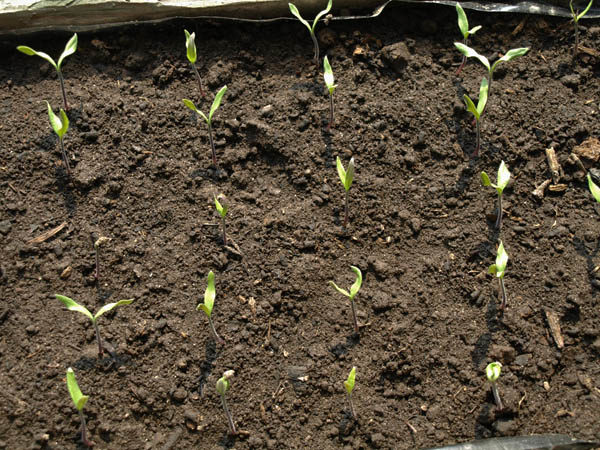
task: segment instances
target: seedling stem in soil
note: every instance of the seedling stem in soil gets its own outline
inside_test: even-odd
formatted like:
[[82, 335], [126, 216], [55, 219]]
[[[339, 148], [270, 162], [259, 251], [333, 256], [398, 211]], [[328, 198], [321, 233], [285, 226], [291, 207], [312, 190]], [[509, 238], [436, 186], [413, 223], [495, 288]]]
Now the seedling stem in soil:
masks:
[[68, 130], [69, 126], [69, 120], [64, 110], [61, 107], [58, 115], [55, 114], [50, 105], [48, 101], [47, 104], [49, 120], [54, 132], [56, 133], [59, 139], [59, 143], [62, 156], [66, 171], [68, 176], [70, 177], [70, 166], [66, 152], [64, 146], [63, 140], [64, 136]]
[[83, 414], [83, 409], [88, 400], [89, 396], [83, 395], [77, 383], [73, 369], [69, 367], [66, 373], [66, 380], [69, 393], [75, 406], [78, 411], [81, 423], [81, 440], [84, 445], [88, 447], [91, 447], [95, 444], [87, 438], [87, 430], [85, 418]]
[[488, 94], [488, 80], [484, 77], [481, 82], [477, 107], [468, 95], [464, 93], [464, 100], [468, 111], [472, 113], [475, 119], [476, 125], [476, 147], [473, 156], [478, 156], [480, 148], [480, 133], [482, 116], [487, 102]]
[[503, 410], [503, 405], [499, 393], [497, 385], [497, 381], [500, 375], [501, 371], [502, 364], [499, 362], [493, 362], [488, 364], [486, 368], [486, 375], [487, 379], [490, 383], [495, 402], [498, 410]]
[[225, 196], [222, 194], [218, 194], [220, 195], [214, 197], [215, 205], [216, 209], [219, 214], [221, 218], [222, 224], [222, 228], [223, 244], [227, 246], [226, 225], [226, 215], [228, 211], [228, 207], [227, 205]]
[[491, 265], [488, 270], [488, 273], [495, 275], [499, 281], [499, 288], [501, 299], [501, 304], [500, 308], [503, 312], [505, 310], [507, 303], [507, 296], [505, 287], [504, 282], [504, 278], [508, 256], [504, 248], [502, 241], [501, 240], [497, 252], [496, 260], [495, 264]]
[[92, 321], [95, 331], [98, 348], [99, 358], [103, 357], [104, 348], [97, 323], [97, 320], [100, 316], [116, 307], [123, 305], [127, 305], [133, 302], [133, 299], [121, 300], [117, 302], [104, 305], [93, 315], [88, 309], [72, 300], [72, 299], [62, 295], [55, 294], [55, 297], [63, 303], [68, 310], [82, 313]]
[[349, 298], [351, 303], [352, 309], [354, 328], [355, 333], [359, 334], [359, 329], [354, 298], [359, 291], [361, 287], [362, 283], [362, 274], [359, 268], [354, 266], [350, 266], [351, 270], [355, 273], [356, 279], [349, 291], [348, 291], [337, 286], [335, 282], [331, 281], [330, 280], [330, 284], [340, 293], [344, 295]]
[[67, 43], [64, 50], [60, 56], [57, 63], [47, 54], [43, 52], [39, 52], [27, 46], [22, 45], [17, 47], [17, 50], [29, 56], [35, 55], [44, 59], [52, 65], [56, 69], [61, 88], [64, 105], [64, 109], [69, 111], [65, 90], [63, 77], [61, 69], [62, 64], [65, 58], [73, 53], [77, 50], [78, 40], [77, 34], [74, 34]]
[[221, 398], [222, 405], [228, 420], [229, 426], [229, 430], [231, 435], [237, 435], [237, 431], [226, 401], [226, 393], [230, 386], [230, 381], [228, 380], [234, 376], [234, 370], [227, 370], [223, 375], [216, 383], [216, 391], [220, 394]]
[[580, 13], [575, 11], [573, 7], [573, 0], [570, 0], [569, 4], [571, 12], [574, 25], [575, 43], [573, 51], [573, 62], [575, 63], [578, 53], [579, 40], [578, 21], [587, 14], [593, 3], [593, 0], [590, 1], [584, 10]]
[[496, 222], [496, 228], [501, 229], [503, 213], [502, 200], [503, 192], [510, 180], [511, 175], [506, 166], [502, 160], [498, 170], [497, 179], [497, 184], [491, 183], [490, 179], [486, 172], [482, 171], [481, 176], [482, 184], [485, 186], [490, 186], [496, 189], [498, 196], [498, 210]]
[[186, 29], [184, 31], [186, 38], [186, 51], [187, 57], [197, 78], [199, 90], [202, 97], [205, 96], [200, 75], [196, 66], [197, 54], [195, 42], [195, 32], [190, 34]]
[[327, 128], [328, 132], [334, 124], [334, 100], [333, 95], [335, 90], [337, 86], [334, 82], [334, 76], [329, 62], [327, 56], [325, 56], [324, 61], [324, 80], [327, 87], [329, 93], [330, 103], [330, 115], [329, 122]]
[[315, 34], [315, 29], [316, 25], [320, 18], [326, 14], [331, 10], [332, 6], [332, 0], [329, 0], [326, 8], [317, 14], [313, 22], [312, 26], [304, 19], [301, 16], [296, 6], [292, 3], [288, 3], [291, 13], [303, 24], [308, 28], [312, 40], [314, 45], [314, 58], [315, 64], [318, 69], [319, 63], [319, 46], [318, 41]]
[[355, 171], [354, 158], [352, 157], [348, 165], [348, 169], [346, 171], [344, 168], [339, 155], [336, 160], [337, 169], [339, 177], [345, 190], [344, 217], [343, 227], [346, 228], [349, 218], [349, 209], [348, 205], [349, 197], [349, 190], [353, 182], [354, 174]]
[[214, 338], [217, 343], [221, 345], [225, 343], [224, 341], [217, 333], [212, 320], [212, 312], [215, 298], [216, 294], [215, 287], [215, 276], [213, 272], [214, 271], [210, 271], [207, 278], [207, 287], [205, 291], [204, 298], [204, 303], [198, 304], [196, 309], [204, 311], [208, 319], [210, 328]]
[[352, 393], [354, 388], [355, 382], [356, 367], [353, 367], [350, 372], [348, 376], [346, 381], [344, 381], [344, 385], [347, 393], [352, 416], [356, 420], [358, 415], [356, 414], [352, 399]]
[[217, 167], [216, 153], [215, 146], [212, 133], [212, 119], [214, 114], [219, 107], [223, 96], [227, 90], [227, 86], [223, 86], [218, 92], [215, 97], [208, 116], [205, 115], [202, 111], [198, 110], [195, 104], [191, 100], [187, 99], [183, 99], [183, 103], [190, 109], [195, 112], [199, 115], [204, 119], [208, 126], [209, 141], [211, 146], [212, 154], [213, 165]]
[[[476, 26], [469, 30], [469, 26], [468, 21], [466, 14], [459, 2], [456, 3], [456, 8], [458, 19], [458, 24], [461, 34], [463, 37], [463, 44], [466, 45], [468, 40], [468, 38], [471, 34], [475, 34], [478, 30], [482, 28], [481, 26]], [[467, 56], [463, 55], [462, 61], [456, 73], [457, 77], [465, 65], [467, 60]]]

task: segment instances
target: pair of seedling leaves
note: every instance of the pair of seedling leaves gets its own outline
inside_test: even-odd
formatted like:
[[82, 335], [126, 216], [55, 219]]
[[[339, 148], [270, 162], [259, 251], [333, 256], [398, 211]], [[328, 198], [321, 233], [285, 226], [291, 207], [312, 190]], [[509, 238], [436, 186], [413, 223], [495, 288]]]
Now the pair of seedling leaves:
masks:
[[314, 45], [314, 61], [318, 66], [319, 58], [319, 48], [318, 41], [316, 37], [315, 32], [316, 25], [320, 18], [327, 14], [331, 10], [332, 6], [332, 0], [329, 0], [327, 5], [325, 9], [318, 13], [313, 21], [312, 25], [301, 16], [297, 8], [294, 4], [290, 3], [288, 4], [290, 11], [301, 23], [305, 25], [309, 32]]

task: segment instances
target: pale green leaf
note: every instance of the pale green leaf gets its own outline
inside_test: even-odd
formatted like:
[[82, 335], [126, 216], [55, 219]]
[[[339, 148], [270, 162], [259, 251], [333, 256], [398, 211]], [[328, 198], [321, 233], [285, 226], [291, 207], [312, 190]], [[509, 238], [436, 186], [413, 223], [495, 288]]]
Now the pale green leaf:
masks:
[[199, 113], [199, 111], [193, 101], [192, 101], [188, 99], [183, 99], [183, 102], [188, 108], [197, 113]]
[[587, 175], [588, 185], [589, 189], [593, 196], [597, 202], [600, 202], [600, 189], [593, 181], [590, 174]]
[[502, 160], [498, 170], [497, 181], [497, 189], [499, 194], [501, 194], [508, 184], [510, 179], [511, 174]]
[[318, 13], [313, 22], [313, 24], [311, 28], [311, 33], [314, 33], [315, 28], [317, 23], [319, 19], [330, 11], [332, 7], [332, 0], [329, 0], [326, 8], [320, 12]]
[[487, 379], [491, 382], [495, 382], [499, 377], [501, 373], [501, 369], [502, 365], [500, 362], [493, 362], [489, 364], [488, 364], [486, 368], [486, 375]]
[[95, 322], [94, 316], [90, 313], [88, 309], [81, 305], [80, 305], [70, 298], [55, 293], [55, 297], [63, 303], [68, 310], [73, 311], [79, 312], [85, 315], [93, 322]]
[[[222, 218], [226, 218], [225, 217], [227, 213], [228, 209], [227, 205], [220, 202], [219, 201], [217, 196], [214, 197], [215, 205], [217, 211]], [[219, 197], [223, 198], [222, 194]]]
[[222, 396], [224, 396], [230, 386], [230, 384], [229, 380], [224, 377], [222, 377], [217, 381], [216, 385], [216, 389], [218, 393]]
[[62, 126], [59, 133], [57, 133], [61, 138], [65, 135], [68, 130], [69, 126], [69, 120], [65, 112], [61, 107], [59, 110], [60, 119], [62, 124]]
[[85, 395], [83, 395], [77, 383], [73, 369], [69, 367], [66, 373], [66, 378], [67, 386], [69, 393], [76, 408], [79, 411], [83, 410], [84, 407], [87, 402], [89, 397]]
[[487, 78], [484, 77], [481, 82], [477, 107], [477, 111], [480, 117], [482, 115], [486, 105], [488, 97], [489, 86]]
[[350, 289], [350, 297], [352, 301], [360, 289], [362, 284], [362, 274], [359, 268], [355, 266], [350, 266], [352, 271], [356, 274], [356, 279]]
[[353, 182], [354, 175], [355, 171], [354, 158], [352, 157], [349, 162], [347, 171], [346, 172], [344, 186], [346, 191], [350, 191], [349, 190]]
[[295, 17], [299, 19], [301, 23], [305, 25], [312, 34], [312, 30], [310, 25], [306, 20], [302, 18], [297, 8], [294, 4], [290, 3], [288, 3], [290, 11]]
[[214, 302], [216, 296], [215, 287], [215, 276], [213, 271], [209, 271], [207, 278], [207, 287], [205, 291], [204, 298], [204, 303], [197, 306], [197, 309], [202, 309], [210, 319], [213, 310]]
[[107, 304], [103, 306], [97, 311], [95, 315], [95, 319], [96, 319], [105, 313], [119, 306], [131, 304], [133, 301], [133, 299], [123, 299], [125, 300], [120, 300], [117, 302]]
[[190, 34], [187, 30], [184, 30], [184, 31], [186, 38], [186, 43], [187, 57], [189, 61], [193, 64], [195, 63], [197, 59], [197, 55], [195, 41], [195, 32]]
[[476, 120], [479, 121], [480, 117], [480, 114], [477, 108], [474, 103], [471, 99], [467, 94], [464, 94], [463, 97], [468, 111], [472, 113]]
[[336, 285], [335, 282], [331, 281], [329, 283], [340, 293], [350, 298], [351, 296], [349, 292], [344, 289], [341, 288]]
[[495, 264], [496, 268], [496, 276], [499, 278], [503, 278], [508, 260], [508, 255], [504, 248], [502, 241], [501, 240], [497, 251], [496, 262]]
[[344, 168], [340, 158], [339, 159], [339, 155], [336, 159], [336, 164], [339, 177], [343, 185], [345, 186], [346, 174], [346, 172]]
[[470, 30], [469, 31], [469, 35], [475, 34], [478, 31], [483, 27], [480, 25], [474, 27]]
[[481, 173], [481, 177], [482, 183], [484, 186], [490, 186], [491, 184], [489, 177], [486, 172], [482, 171]]
[[61, 120], [59, 116], [55, 114], [50, 105], [49, 102], [46, 101], [47, 104], [49, 120], [53, 130], [59, 137], [60, 139], [62, 136], [61, 132], [62, 134], [63, 125]]
[[[591, 7], [593, 2], [593, 0], [590, 0], [590, 1], [584, 10], [580, 14], [576, 15], [576, 17], [575, 21], [578, 22], [579, 20], [580, 19], [585, 16]], [[572, 5], [572, 1], [570, 5], [571, 7], [571, 11], [573, 11]], [[575, 14], [573, 12], [574, 16], [575, 18]]]
[[468, 24], [468, 20], [465, 12], [461, 5], [457, 1], [456, 5], [456, 9], [458, 18], [458, 25], [461, 33], [464, 39], [467, 39], [469, 34]]
[[508, 51], [505, 55], [500, 58], [494, 63], [491, 71], [493, 72], [499, 63], [504, 62], [508, 62], [516, 58], [524, 55], [528, 52], [529, 48], [528, 47], [526, 48], [522, 48], [512, 49]]
[[210, 123], [215, 112], [218, 108], [220, 105], [222, 98], [227, 90], [227, 86], [225, 84], [219, 91], [216, 95], [212, 105], [210, 111], [208, 118], [208, 123]]
[[496, 264], [493, 264], [489, 266], [488, 271], [489, 274], [496, 275], [497, 273], [497, 268]]
[[18, 50], [25, 54], [30, 56], [35, 55], [40, 57], [44, 59], [50, 63], [54, 68], [58, 70], [57, 64], [55, 63], [54, 59], [47, 54], [43, 52], [39, 52], [27, 46], [18, 46], [17, 49]]
[[355, 382], [356, 367], [353, 367], [350, 372], [348, 376], [346, 381], [344, 381], [344, 385], [349, 396], [350, 395], [351, 395], [354, 388]]
[[488, 59], [484, 56], [480, 54], [473, 49], [459, 42], [455, 42], [454, 44], [457, 49], [462, 53], [469, 58], [474, 57], [480, 61], [488, 70], [488, 73], [490, 70], [490, 64]]
[[330, 93], [331, 95], [337, 86], [334, 83], [334, 77], [331, 66], [328, 60], [327, 56], [325, 56], [324, 61], [324, 80], [327, 87]]
[[57, 65], [57, 70], [60, 70], [63, 60], [68, 56], [74, 53], [77, 49], [78, 41], [78, 37], [75, 33], [67, 43], [63, 52], [59, 58]]

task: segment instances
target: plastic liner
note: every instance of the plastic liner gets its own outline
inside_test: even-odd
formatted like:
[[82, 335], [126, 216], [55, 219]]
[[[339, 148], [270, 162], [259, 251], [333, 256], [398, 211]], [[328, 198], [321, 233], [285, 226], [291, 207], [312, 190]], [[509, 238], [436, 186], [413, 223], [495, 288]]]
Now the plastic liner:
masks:
[[[149, 22], [156, 22], [178, 18], [207, 18], [249, 21], [268, 21], [284, 19], [294, 20], [289, 12], [287, 0], [0, 0], [0, 34], [13, 34], [18, 35], [40, 31], [91, 31], [111, 27]], [[510, 1], [480, 1], [461, 1], [463, 8], [489, 12], [505, 12], [538, 14], [571, 18], [567, 0]], [[380, 14], [391, 1], [398, 1], [406, 3], [426, 3], [453, 6], [457, 4], [455, 0], [337, 0], [334, 3], [334, 16], [331, 20], [342, 20], [374, 17]], [[324, 0], [294, 0], [301, 12], [309, 17], [324, 7]], [[594, 6], [584, 18], [600, 18], [600, 9]]]
[[568, 435], [554, 434], [546, 435], [520, 436], [484, 439], [461, 444], [433, 448], [428, 450], [584, 450], [600, 448], [600, 443], [580, 440], [572, 438]]

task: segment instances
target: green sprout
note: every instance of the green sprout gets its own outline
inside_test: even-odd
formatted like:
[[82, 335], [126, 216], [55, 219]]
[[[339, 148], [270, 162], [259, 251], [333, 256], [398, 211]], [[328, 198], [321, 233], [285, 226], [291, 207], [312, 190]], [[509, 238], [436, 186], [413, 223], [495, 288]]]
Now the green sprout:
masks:
[[55, 297], [63, 303], [68, 310], [82, 313], [92, 321], [95, 331], [99, 354], [99, 358], [103, 357], [104, 350], [104, 346], [100, 336], [99, 329], [97, 325], [97, 320], [100, 316], [116, 307], [123, 305], [127, 305], [133, 302], [133, 299], [121, 300], [117, 302], [104, 305], [93, 315], [88, 309], [72, 300], [72, 299], [62, 295], [55, 294]]
[[502, 241], [500, 242], [497, 253], [495, 264], [492, 264], [488, 269], [488, 273], [494, 275], [498, 278], [499, 282], [499, 288], [500, 294], [502, 299], [500, 309], [505, 310], [507, 303], [507, 296], [505, 287], [504, 282], [504, 278], [506, 267], [509, 258], [504, 248]]
[[203, 98], [205, 96], [200, 75], [196, 66], [197, 54], [195, 42], [195, 32], [190, 34], [186, 29], [184, 31], [186, 38], [186, 47], [187, 57], [192, 67], [197, 79], [200, 93]]
[[317, 23], [319, 19], [330, 11], [332, 7], [332, 0], [329, 0], [326, 8], [317, 14], [313, 22], [312, 26], [304, 19], [301, 16], [296, 6], [292, 3], [288, 3], [291, 13], [303, 24], [308, 28], [312, 40], [314, 45], [314, 61], [318, 68], [319, 60], [319, 46], [318, 41], [315, 34], [315, 28]]
[[75, 407], [78, 411], [81, 423], [81, 440], [84, 445], [88, 447], [93, 447], [94, 443], [87, 439], [87, 430], [85, 418], [83, 414], [83, 409], [87, 402], [89, 397], [85, 395], [83, 395], [77, 383], [73, 369], [69, 367], [66, 373], [66, 381], [68, 390]]
[[354, 388], [355, 382], [356, 367], [353, 367], [350, 372], [348, 376], [346, 381], [344, 381], [344, 385], [347, 393], [350, 406], [351, 410], [352, 417], [357, 420], [357, 417], [353, 403], [352, 398], [352, 393]]
[[488, 80], [488, 96], [490, 94], [493, 78], [493, 74], [498, 65], [503, 62], [508, 62], [527, 53], [529, 49], [528, 47], [522, 48], [511, 49], [502, 57], [495, 61], [493, 65], [490, 65], [488, 58], [480, 54], [473, 49], [462, 43], [456, 42], [454, 44], [460, 52], [468, 58], [470, 57], [474, 57], [480, 61], [486, 68], [488, 72], [487, 76]]
[[[463, 44], [467, 45], [468, 38], [471, 34], [475, 34], [483, 26], [476, 26], [469, 30], [469, 26], [467, 17], [465, 12], [461, 5], [457, 1], [456, 5], [456, 9], [458, 18], [458, 25], [461, 33], [463, 37]], [[463, 56], [462, 62], [457, 71], [456, 74], [458, 76], [465, 65], [467, 60], [466, 54]]]
[[351, 302], [353, 318], [354, 326], [355, 333], [359, 333], [359, 328], [357, 319], [355, 303], [354, 298], [359, 291], [361, 287], [362, 283], [362, 274], [359, 268], [354, 266], [350, 266], [351, 270], [356, 274], [356, 279], [351, 287], [349, 293], [348, 291], [337, 286], [335, 282], [331, 281], [330, 280], [330, 284], [340, 293], [344, 295], [349, 298]]
[[77, 50], [78, 40], [77, 34], [75, 33], [67, 43], [64, 50], [60, 56], [57, 63], [47, 54], [43, 52], [39, 52], [27, 46], [22, 45], [17, 47], [17, 50], [27, 55], [31, 56], [36, 55], [46, 60], [56, 69], [61, 88], [65, 110], [69, 110], [65, 92], [64, 81], [61, 69], [62, 64], [65, 58], [73, 53]]
[[349, 194], [349, 190], [353, 182], [354, 175], [355, 169], [354, 162], [354, 158], [352, 157], [348, 165], [348, 169], [346, 171], [338, 155], [336, 162], [338, 174], [343, 185], [345, 190], [345, 216], [343, 225], [344, 229], [347, 225], [349, 218], [348, 198]]
[[590, 174], [588, 173], [587, 177], [589, 189], [593, 196], [596, 201], [600, 203], [600, 187], [597, 186], [593, 181]]
[[213, 271], [209, 271], [207, 279], [207, 287], [205, 291], [204, 298], [204, 302], [197, 305], [197, 310], [203, 310], [207, 316], [209, 323], [210, 328], [213, 335], [217, 343], [223, 345], [225, 342], [217, 333], [212, 320], [212, 312], [216, 295], [215, 290], [215, 276]]
[[501, 374], [501, 370], [502, 364], [499, 362], [493, 362], [488, 364], [485, 370], [487, 379], [491, 385], [492, 391], [498, 410], [502, 410], [503, 406], [500, 398], [496, 382]]
[[573, 0], [570, 0], [569, 4], [573, 22], [574, 24], [575, 40], [575, 44], [573, 52], [573, 61], [575, 61], [577, 57], [579, 44], [579, 36], [578, 23], [581, 18], [585, 16], [593, 4], [593, 0], [590, 1], [584, 10], [580, 13], [575, 11], [573, 7]]
[[229, 370], [224, 372], [222, 377], [217, 381], [216, 386], [216, 391], [220, 394], [221, 398], [222, 405], [227, 417], [229, 425], [229, 430], [231, 435], [237, 435], [237, 431], [233, 420], [230, 412], [228, 408], [225, 395], [228, 390], [230, 386], [230, 381], [228, 380], [234, 376], [234, 370]]
[[48, 114], [50, 123], [54, 131], [57, 135], [59, 139], [59, 143], [61, 152], [65, 166], [66, 171], [68, 176], [70, 176], [70, 166], [66, 152], [64, 148], [63, 138], [68, 130], [69, 126], [69, 120], [64, 110], [61, 107], [57, 116], [52, 109], [49, 103], [46, 101], [48, 110]]
[[334, 100], [333, 95], [335, 90], [337, 86], [334, 82], [334, 77], [331, 66], [328, 60], [327, 56], [325, 56], [324, 61], [324, 80], [326, 85], [329, 92], [330, 102], [330, 116], [329, 123], [326, 130], [330, 130], [334, 123]]
[[468, 95], [464, 93], [464, 100], [468, 111], [472, 113], [475, 119], [476, 125], [476, 147], [473, 155], [476, 156], [478, 155], [480, 147], [480, 139], [481, 119], [487, 102], [488, 94], [488, 80], [484, 77], [481, 82], [477, 107]]
[[222, 220], [223, 240], [224, 245], [227, 245], [226, 228], [226, 215], [228, 211], [228, 207], [227, 205], [225, 196], [222, 194], [218, 194], [220, 195], [214, 197], [215, 205], [216, 209]]
[[223, 86], [218, 92], [215, 97], [209, 113], [208, 117], [201, 111], [197, 109], [196, 105], [192, 101], [188, 99], [183, 99], [183, 103], [190, 109], [195, 112], [203, 118], [206, 122], [208, 126], [209, 139], [211, 147], [212, 153], [213, 164], [216, 168], [217, 165], [215, 145], [213, 140], [212, 129], [212, 118], [214, 114], [219, 107], [223, 96], [227, 90], [227, 86]]
[[485, 186], [490, 186], [496, 189], [498, 196], [498, 210], [496, 224], [496, 228], [500, 230], [502, 223], [503, 211], [502, 202], [502, 198], [503, 192], [510, 180], [511, 175], [504, 162], [502, 160], [498, 170], [497, 179], [497, 184], [491, 183], [490, 179], [486, 172], [482, 171], [481, 176], [482, 184]]

